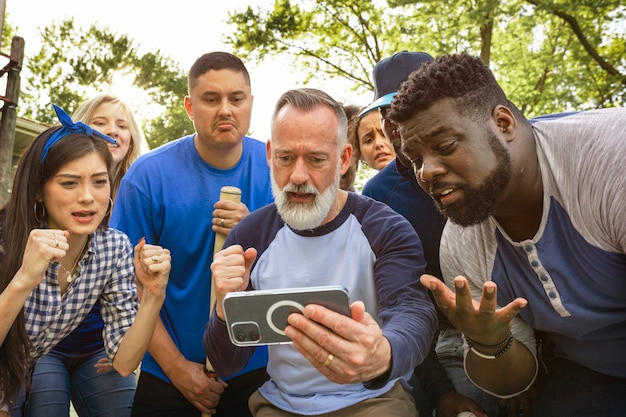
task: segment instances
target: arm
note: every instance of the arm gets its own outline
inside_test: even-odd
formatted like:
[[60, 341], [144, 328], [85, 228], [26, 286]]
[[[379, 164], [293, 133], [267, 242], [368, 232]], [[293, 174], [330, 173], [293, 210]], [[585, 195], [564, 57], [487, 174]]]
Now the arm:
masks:
[[30, 277], [23, 273], [18, 271], [6, 288], [0, 295], [0, 347], [4, 342], [7, 335], [18, 315], [22, 309], [29, 295], [33, 289], [31, 282], [34, 282]]
[[430, 403], [434, 406], [438, 417], [456, 417], [461, 411], [468, 411], [473, 413], [479, 417], [487, 417], [482, 407], [470, 398], [456, 392], [454, 384], [450, 381], [444, 368], [439, 361], [435, 349], [437, 342], [437, 338], [434, 338], [431, 351], [423, 363], [416, 367], [415, 372], [416, 377], [422, 389], [429, 399]]
[[[424, 260], [417, 235], [408, 222], [396, 213], [390, 214], [391, 210], [381, 205], [382, 215], [374, 215], [372, 223], [364, 222], [363, 228], [368, 235], [370, 245], [376, 254], [373, 270], [374, 281], [379, 306], [370, 306], [370, 311], [375, 312], [378, 321], [364, 311], [363, 303], [358, 301], [351, 306], [352, 318], [346, 317], [315, 305], [305, 306], [305, 316], [290, 314], [286, 335], [294, 340], [294, 347], [307, 358], [314, 367], [332, 381], [338, 383], [365, 383], [367, 387], [376, 388], [413, 370], [424, 358], [430, 349], [437, 324], [435, 309], [426, 292], [419, 286], [419, 275], [423, 272]], [[333, 355], [332, 365], [324, 365], [329, 354]]]
[[222, 305], [224, 297], [230, 292], [244, 290], [248, 287], [251, 267], [257, 255], [257, 251], [252, 248], [245, 251], [238, 245], [232, 245], [217, 253], [211, 266], [212, 279], [214, 280], [216, 295], [215, 309], [206, 327], [204, 338], [204, 345], [207, 357], [219, 375], [229, 376], [243, 369], [254, 350], [253, 348], [244, 348], [233, 345], [230, 341], [225, 323], [224, 313]]
[[[159, 316], [162, 301], [159, 305], [151, 332], [142, 339], [146, 341], [151, 354], [176, 388], [199, 410], [204, 413], [213, 414], [226, 384], [208, 377], [202, 364], [187, 360], [178, 349], [163, 324]], [[154, 252], [146, 251], [143, 255], [144, 263], [140, 266], [144, 268], [151, 268], [155, 266], [151, 260]], [[146, 292], [146, 285], [142, 283], [142, 303], [143, 305]], [[163, 256], [158, 256], [160, 261]]]
[[[484, 284], [481, 301], [478, 302], [472, 299], [467, 280], [463, 277], [455, 277], [454, 282], [455, 293], [438, 279], [426, 274], [421, 279], [422, 284], [432, 292], [437, 304], [453, 325], [473, 341], [477, 342], [477, 346], [497, 345], [506, 338], [511, 329], [513, 320], [521, 309], [528, 303], [524, 298], [518, 298], [502, 308], [496, 308], [496, 283], [489, 281]], [[466, 371], [471, 381], [486, 391], [501, 397], [510, 397], [528, 389], [536, 376], [538, 367], [534, 354], [522, 343], [514, 338], [509, 348], [495, 359], [484, 359], [471, 350], [467, 354], [465, 360]], [[492, 348], [476, 347], [480, 353], [487, 356], [494, 355], [500, 352], [502, 347]]]
[[23, 257], [22, 265], [4, 290], [0, 294], [0, 347], [4, 342], [5, 338], [33, 289], [39, 285], [43, 279], [50, 262], [55, 259], [61, 259], [69, 248], [67, 241], [68, 232], [54, 229], [35, 229], [30, 232]]
[[228, 377], [240, 371], [247, 363], [254, 351], [254, 348], [246, 347], [238, 347], [231, 343], [226, 325], [226, 323], [218, 318], [217, 314], [213, 314], [207, 324], [204, 337], [204, 346], [208, 359], [214, 367], [218, 375]]
[[167, 330], [159, 318], [150, 343], [149, 351], [176, 388], [197, 408], [204, 413], [214, 413], [220, 397], [227, 385], [220, 381], [216, 381], [212, 378], [208, 377], [203, 364], [187, 360], [177, 348]]
[[[205, 374], [203, 365], [186, 359], [177, 348], [161, 321], [159, 315], [165, 295], [165, 288], [168, 281], [151, 281], [145, 272], [157, 272], [165, 268], [165, 263], [169, 267], [170, 257], [169, 252], [158, 247], [147, 245], [142, 248], [143, 239], [139, 242], [136, 254], [135, 265], [141, 296], [141, 300], [135, 321], [122, 341], [116, 357], [116, 361], [123, 350], [125, 357], [125, 362], [127, 369], [134, 369], [135, 360], [140, 361], [146, 349], [150, 349], [151, 353], [176, 388], [197, 408], [204, 413], [213, 413], [225, 386], [225, 383], [214, 381]], [[158, 257], [158, 263], [152, 260], [153, 255]], [[134, 356], [140, 353], [139, 360]]]
[[456, 392], [454, 385], [449, 379], [443, 367], [438, 360], [435, 349], [436, 341], [435, 337], [430, 352], [423, 362], [415, 368], [414, 373], [422, 389], [432, 405], [436, 405], [441, 397], [451, 392]]
[[141, 239], [135, 248], [134, 264], [140, 290], [141, 298], [137, 314], [132, 324], [123, 338], [113, 360], [113, 366], [122, 376], [128, 376], [137, 368], [148, 347], [151, 336], [154, 331], [161, 307], [163, 303], [171, 265], [171, 259], [169, 251], [158, 246], [146, 245], [145, 239]]
[[[204, 370], [204, 364], [188, 360], [178, 349], [171, 336], [160, 318], [158, 318], [148, 348], [151, 355], [175, 387], [197, 408], [204, 413], [213, 413], [226, 384], [208, 377]], [[164, 226], [161, 220], [166, 216], [163, 212], [165, 205], [156, 201], [147, 193], [143, 192], [149, 173], [138, 169], [133, 176], [126, 178], [122, 181], [111, 219], [111, 225], [118, 228], [128, 234], [132, 241], [137, 241], [144, 235], [149, 242], [160, 242], [160, 234]]]

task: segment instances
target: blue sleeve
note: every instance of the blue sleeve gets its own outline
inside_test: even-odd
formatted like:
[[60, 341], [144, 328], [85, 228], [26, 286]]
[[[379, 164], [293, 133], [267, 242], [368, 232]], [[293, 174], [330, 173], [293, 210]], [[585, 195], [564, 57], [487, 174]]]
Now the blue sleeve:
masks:
[[219, 319], [214, 312], [210, 318], [206, 326], [203, 339], [204, 347], [207, 357], [219, 376], [227, 378], [242, 370], [248, 362], [255, 349], [254, 347], [240, 347], [231, 343], [226, 325], [226, 323]]
[[425, 270], [425, 261], [420, 240], [413, 228], [408, 221], [383, 204], [377, 204], [379, 212], [374, 216], [378, 221], [364, 223], [363, 228], [376, 254], [375, 270], [376, 284], [380, 308], [379, 317], [382, 322], [383, 333], [390, 343], [392, 351], [392, 368], [388, 378], [393, 379], [406, 374], [407, 370], [411, 370], [425, 358], [429, 353], [438, 323], [434, 305], [425, 289], [418, 280]]

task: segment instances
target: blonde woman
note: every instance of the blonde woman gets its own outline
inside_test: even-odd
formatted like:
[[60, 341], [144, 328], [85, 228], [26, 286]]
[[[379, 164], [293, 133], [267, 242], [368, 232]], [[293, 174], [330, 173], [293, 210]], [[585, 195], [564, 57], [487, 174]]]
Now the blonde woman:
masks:
[[82, 122], [103, 133], [115, 139], [118, 144], [109, 146], [113, 159], [113, 167], [111, 189], [111, 197], [115, 199], [121, 179], [135, 159], [140, 155], [148, 151], [149, 147], [141, 129], [128, 105], [118, 97], [107, 94], [102, 94], [83, 103], [77, 108], [72, 117], [73, 120]]

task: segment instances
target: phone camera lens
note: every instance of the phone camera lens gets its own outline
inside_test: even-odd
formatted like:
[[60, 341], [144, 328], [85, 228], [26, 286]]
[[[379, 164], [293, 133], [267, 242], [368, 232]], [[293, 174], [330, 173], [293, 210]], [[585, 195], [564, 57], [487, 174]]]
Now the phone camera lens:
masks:
[[250, 332], [249, 335], [249, 340], [256, 341], [258, 341], [260, 337], [258, 332]]
[[235, 337], [237, 341], [242, 342], [246, 340], [246, 334], [242, 332], [238, 332]]

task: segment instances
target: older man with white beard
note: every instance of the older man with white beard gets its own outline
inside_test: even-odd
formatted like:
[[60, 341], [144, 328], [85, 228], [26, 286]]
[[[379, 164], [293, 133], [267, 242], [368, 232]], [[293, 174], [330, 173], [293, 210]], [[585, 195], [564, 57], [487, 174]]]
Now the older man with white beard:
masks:
[[294, 343], [270, 346], [268, 372], [271, 378], [250, 398], [249, 405], [253, 415], [258, 417], [314, 415], [337, 416], [417, 416], [407, 383], [415, 366], [427, 355], [437, 323], [434, 307], [418, 280], [426, 267], [421, 242], [409, 222], [385, 205], [365, 197], [339, 189], [340, 176], [349, 168], [352, 150], [347, 141], [347, 121], [342, 106], [325, 93], [314, 89], [289, 90], [278, 100], [272, 119], [272, 138], [267, 143], [267, 158], [270, 165], [275, 203], [253, 212], [230, 232], [223, 251], [217, 254], [211, 267], [217, 295], [216, 309], [206, 328], [204, 343], [208, 357], [222, 376], [232, 375], [245, 364], [253, 348], [234, 346], [229, 340], [222, 303], [226, 293], [248, 289], [272, 289], [326, 285], [341, 285], [348, 289], [352, 303], [349, 318], [318, 305], [307, 304], [303, 314], [290, 314], [285, 332]]

